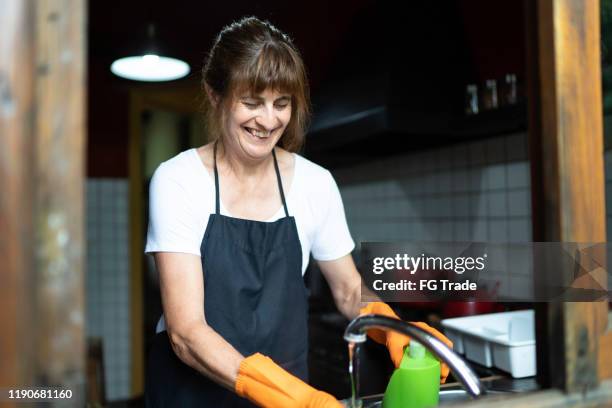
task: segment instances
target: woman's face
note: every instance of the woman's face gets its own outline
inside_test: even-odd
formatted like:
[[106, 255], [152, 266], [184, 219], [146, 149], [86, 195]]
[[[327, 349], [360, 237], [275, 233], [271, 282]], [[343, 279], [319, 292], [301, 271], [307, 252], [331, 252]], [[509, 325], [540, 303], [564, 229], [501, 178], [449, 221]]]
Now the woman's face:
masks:
[[292, 107], [291, 102], [291, 95], [268, 89], [257, 95], [247, 93], [239, 95], [233, 102], [228, 117], [228, 147], [233, 149], [238, 155], [250, 160], [261, 160], [267, 158], [278, 141], [283, 134], [291, 118]]

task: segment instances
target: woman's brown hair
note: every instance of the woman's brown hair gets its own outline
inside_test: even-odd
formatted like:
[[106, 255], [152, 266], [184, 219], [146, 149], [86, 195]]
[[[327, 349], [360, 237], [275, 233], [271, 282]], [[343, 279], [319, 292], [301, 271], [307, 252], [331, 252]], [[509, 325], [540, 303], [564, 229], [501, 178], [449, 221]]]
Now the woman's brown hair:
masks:
[[[207, 57], [206, 63], [202, 71], [202, 88], [204, 96], [204, 110], [206, 117], [209, 140], [215, 140], [224, 135], [227, 113], [235, 97], [244, 92], [258, 94], [267, 89], [271, 89], [290, 94], [292, 102], [292, 113], [290, 121], [278, 144], [283, 148], [291, 152], [299, 151], [304, 141], [304, 134], [310, 118], [310, 106], [309, 89], [304, 64], [299, 52], [289, 37], [268, 22], [254, 17], [246, 17], [227, 26], [219, 33]], [[206, 87], [215, 94], [210, 95]], [[218, 101], [210, 100], [218, 97]]]

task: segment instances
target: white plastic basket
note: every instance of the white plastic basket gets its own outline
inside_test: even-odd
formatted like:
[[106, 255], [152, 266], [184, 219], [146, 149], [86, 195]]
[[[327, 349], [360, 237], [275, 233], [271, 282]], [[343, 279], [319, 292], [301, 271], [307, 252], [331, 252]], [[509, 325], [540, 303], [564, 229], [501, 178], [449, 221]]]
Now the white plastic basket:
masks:
[[494, 366], [509, 373], [515, 378], [529, 377], [536, 374], [534, 310], [523, 310], [514, 312], [495, 313], [441, 320], [445, 333], [454, 344], [454, 350], [465, 355], [467, 359], [488, 367]]

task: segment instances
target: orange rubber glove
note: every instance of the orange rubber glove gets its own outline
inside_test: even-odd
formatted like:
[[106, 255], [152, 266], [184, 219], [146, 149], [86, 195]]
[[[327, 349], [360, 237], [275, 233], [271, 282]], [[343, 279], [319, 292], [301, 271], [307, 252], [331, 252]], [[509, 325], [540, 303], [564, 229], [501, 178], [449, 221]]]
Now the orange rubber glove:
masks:
[[237, 379], [235, 385], [235, 392], [240, 396], [248, 399], [259, 406], [266, 408], [343, 408], [342, 404], [330, 394], [317, 390], [291, 374], [276, 364], [272, 359], [259, 353], [256, 353], [244, 359], [240, 365]]
[[[369, 329], [367, 335], [375, 341], [387, 347], [391, 358], [396, 368], [398, 368], [403, 357], [404, 349], [410, 342], [410, 337], [390, 330], [374, 329]], [[390, 306], [382, 302], [373, 302], [368, 304], [360, 310], [360, 315], [367, 314], [376, 314], [394, 318], [399, 320], [399, 318], [391, 308]], [[453, 343], [439, 331], [423, 322], [411, 322], [428, 332], [451, 348], [453, 347]], [[441, 366], [440, 382], [444, 384], [450, 371], [448, 366], [442, 361]]]

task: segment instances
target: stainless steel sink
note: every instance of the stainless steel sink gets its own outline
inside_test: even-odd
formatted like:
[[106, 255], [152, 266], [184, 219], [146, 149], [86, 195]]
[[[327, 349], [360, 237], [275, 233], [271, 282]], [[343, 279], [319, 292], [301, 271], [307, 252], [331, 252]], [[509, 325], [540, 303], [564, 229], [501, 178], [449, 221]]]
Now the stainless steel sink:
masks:
[[[471, 400], [473, 398], [464, 389], [448, 389], [440, 391], [439, 404], [441, 406], [454, 403]], [[362, 399], [363, 403], [361, 408], [378, 408], [382, 407], [382, 395], [375, 395], [377, 396], [367, 397]], [[493, 395], [506, 394], [509, 392], [489, 390], [486, 395]], [[341, 401], [349, 408], [348, 400]]]

